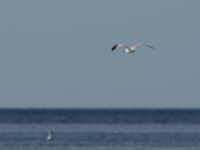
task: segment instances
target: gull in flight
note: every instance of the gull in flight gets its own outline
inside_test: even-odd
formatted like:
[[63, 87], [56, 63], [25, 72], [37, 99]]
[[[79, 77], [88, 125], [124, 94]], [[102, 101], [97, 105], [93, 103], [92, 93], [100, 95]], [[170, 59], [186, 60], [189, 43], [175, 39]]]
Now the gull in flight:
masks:
[[142, 46], [148, 47], [149, 48], [154, 49], [154, 47], [150, 45], [139, 43], [136, 44], [130, 47], [127, 46], [122, 44], [116, 44], [112, 47], [111, 51], [113, 51], [117, 48], [123, 48], [125, 53], [131, 53], [135, 52], [137, 47]]

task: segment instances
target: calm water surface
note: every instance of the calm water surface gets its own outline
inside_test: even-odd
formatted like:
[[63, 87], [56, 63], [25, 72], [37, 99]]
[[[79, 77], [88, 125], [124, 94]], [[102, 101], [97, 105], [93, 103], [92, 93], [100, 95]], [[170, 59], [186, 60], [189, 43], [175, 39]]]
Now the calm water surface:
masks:
[[[144, 110], [140, 109], [136, 110], [100, 110], [88, 110], [72, 109], [68, 110], [64, 109], [48, 109], [43, 110], [39, 109], [2, 109], [0, 112], [0, 149], [5, 150], [47, 150], [51, 149], [60, 150], [136, 150], [200, 150], [200, 110]], [[48, 130], [54, 130], [54, 140], [50, 141], [46, 140]]]

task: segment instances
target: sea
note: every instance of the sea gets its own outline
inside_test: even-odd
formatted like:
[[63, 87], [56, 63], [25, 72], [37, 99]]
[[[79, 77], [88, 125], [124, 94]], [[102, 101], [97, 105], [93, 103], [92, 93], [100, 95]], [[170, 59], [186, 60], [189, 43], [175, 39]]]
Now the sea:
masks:
[[[200, 150], [200, 109], [0, 109], [0, 150]], [[53, 131], [52, 140], [47, 140], [48, 131]]]

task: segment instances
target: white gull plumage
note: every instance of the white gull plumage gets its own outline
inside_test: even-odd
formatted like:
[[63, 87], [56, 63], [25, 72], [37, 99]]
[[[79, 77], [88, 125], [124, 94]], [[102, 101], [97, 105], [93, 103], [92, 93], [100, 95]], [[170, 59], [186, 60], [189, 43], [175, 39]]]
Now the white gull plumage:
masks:
[[47, 141], [50, 141], [54, 139], [54, 135], [53, 131], [49, 130], [48, 133], [47, 137]]
[[149, 48], [154, 49], [154, 47], [150, 45], [139, 43], [136, 44], [130, 47], [127, 46], [122, 44], [116, 44], [112, 47], [111, 51], [113, 51], [117, 48], [123, 48], [125, 53], [131, 53], [135, 52], [137, 47], [142, 46], [148, 47]]

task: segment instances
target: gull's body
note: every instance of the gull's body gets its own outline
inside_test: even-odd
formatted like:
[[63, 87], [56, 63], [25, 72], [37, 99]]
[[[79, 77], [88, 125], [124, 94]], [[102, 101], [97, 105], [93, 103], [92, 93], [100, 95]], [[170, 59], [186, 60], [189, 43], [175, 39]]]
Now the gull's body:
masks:
[[49, 130], [48, 133], [47, 137], [47, 141], [49, 141], [53, 140], [54, 136], [53, 138], [53, 131]]
[[123, 48], [124, 52], [127, 53], [132, 53], [136, 51], [136, 48], [142, 45], [152, 49], [154, 49], [154, 47], [149, 45], [138, 43], [130, 47], [127, 46], [122, 44], [116, 44], [112, 47], [111, 51], [113, 51], [117, 48]]

